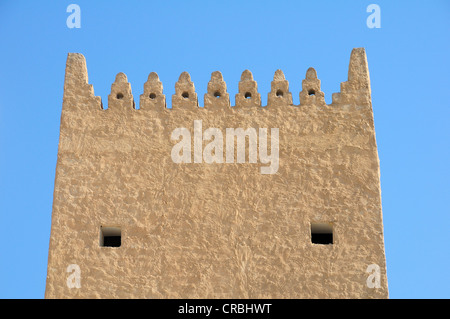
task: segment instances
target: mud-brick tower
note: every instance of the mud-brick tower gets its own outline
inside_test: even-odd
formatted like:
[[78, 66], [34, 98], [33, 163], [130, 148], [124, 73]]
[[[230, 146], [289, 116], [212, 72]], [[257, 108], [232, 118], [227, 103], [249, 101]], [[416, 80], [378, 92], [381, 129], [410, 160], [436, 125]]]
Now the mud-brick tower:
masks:
[[[46, 298], [388, 298], [384, 247], [379, 164], [375, 135], [368, 67], [364, 48], [356, 48], [351, 54], [347, 81], [341, 84], [341, 92], [333, 94], [332, 104], [327, 105], [315, 69], [308, 69], [299, 96], [301, 105], [293, 105], [288, 82], [280, 69], [276, 71], [268, 97], [268, 105], [263, 107], [257, 85], [250, 71], [243, 71], [235, 101], [236, 106], [231, 106], [226, 84], [220, 72], [213, 72], [201, 107], [189, 74], [185, 72], [181, 74], [172, 97], [172, 108], [167, 108], [163, 87], [156, 73], [150, 73], [136, 110], [131, 87], [124, 73], [119, 73], [112, 85], [107, 109], [89, 84], [85, 59], [81, 54], [69, 54], [67, 60], [56, 172], [46, 291]], [[239, 156], [239, 138], [229, 132], [243, 130], [245, 152]]]

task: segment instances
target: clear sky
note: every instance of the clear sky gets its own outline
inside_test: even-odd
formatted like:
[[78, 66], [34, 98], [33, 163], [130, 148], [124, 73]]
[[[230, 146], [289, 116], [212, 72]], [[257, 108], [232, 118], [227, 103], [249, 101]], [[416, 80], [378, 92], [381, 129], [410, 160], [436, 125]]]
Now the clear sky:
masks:
[[[80, 52], [86, 57], [90, 82], [105, 104], [116, 73], [127, 73], [137, 105], [148, 75], [152, 70], [158, 72], [170, 105], [175, 83], [182, 71], [189, 71], [201, 103], [212, 71], [221, 70], [233, 104], [241, 73], [245, 68], [252, 71], [265, 105], [275, 69], [284, 71], [296, 104], [306, 70], [312, 65], [317, 71], [327, 103], [331, 103], [331, 94], [340, 91], [340, 82], [346, 81], [351, 48], [365, 46], [370, 70], [376, 135], [381, 166], [382, 199], [389, 292], [391, 298], [450, 298], [450, 273], [449, 145], [450, 35], [450, 1], [262, 1], [37, 1], [0, 1], [0, 276], [0, 298], [44, 298], [46, 272], [65, 65], [68, 52]], [[73, 2], [81, 7], [81, 28], [68, 29], [66, 8]], [[378, 4], [381, 10], [381, 28], [368, 28], [366, 7], [372, 3]]]

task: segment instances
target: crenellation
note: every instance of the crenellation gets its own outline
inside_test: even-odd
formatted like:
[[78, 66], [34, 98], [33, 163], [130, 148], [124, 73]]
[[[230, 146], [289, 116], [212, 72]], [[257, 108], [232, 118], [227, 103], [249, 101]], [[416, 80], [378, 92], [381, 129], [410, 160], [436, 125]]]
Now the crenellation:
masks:
[[88, 75], [86, 63], [85, 59], [83, 55], [79, 53], [69, 53], [67, 59], [66, 63], [66, 67], [64, 87], [64, 92], [68, 92], [70, 90], [80, 86], [84, 88], [88, 85]]
[[349, 64], [348, 73], [348, 80], [341, 83], [341, 92], [333, 98], [333, 102], [336, 103], [354, 105], [371, 106], [371, 97], [370, 80], [367, 59], [364, 48], [356, 48], [352, 50]]
[[300, 105], [311, 105], [324, 106], [326, 105], [325, 101], [324, 94], [321, 90], [321, 83], [317, 76], [317, 71], [311, 67], [307, 70], [305, 78], [302, 82], [302, 90], [299, 95], [300, 97]]
[[292, 93], [289, 90], [289, 82], [285, 78], [283, 71], [279, 69], [275, 72], [273, 80], [271, 83], [271, 90], [268, 94], [268, 100], [267, 105], [268, 107], [275, 106], [289, 105], [293, 105]]
[[83, 55], [79, 53], [69, 53], [67, 57], [65, 79], [64, 83], [63, 110], [64, 112], [68, 111], [81, 110], [85, 112], [93, 111], [86, 106], [92, 104], [98, 106], [94, 109], [102, 109], [102, 104], [101, 97], [95, 96], [93, 85], [88, 83], [88, 75], [86, 61]]
[[261, 106], [261, 96], [257, 89], [257, 82], [253, 80], [253, 74], [248, 70], [244, 70], [241, 76], [241, 79], [238, 85], [239, 91], [235, 97], [235, 107], [242, 107]]
[[[366, 55], [364, 48], [354, 48], [351, 54], [348, 71], [348, 80], [340, 84], [341, 92], [333, 93], [331, 106], [348, 105], [371, 105], [370, 81]], [[93, 85], [88, 84], [88, 76], [85, 58], [81, 53], [68, 53], [64, 91], [64, 98], [75, 94], [78, 98], [78, 103], [71, 103], [73, 108], [77, 107], [72, 105], [85, 104], [81, 102], [83, 98], [94, 99], [99, 109], [103, 109], [101, 98], [94, 95]], [[167, 109], [167, 102], [163, 90], [163, 85], [156, 72], [151, 72], [144, 84], [144, 92], [140, 96], [140, 109]], [[215, 71], [211, 75], [204, 98], [204, 107], [220, 109], [226, 107], [231, 107], [229, 94], [227, 90], [227, 86], [220, 71]], [[314, 68], [310, 67], [307, 71], [305, 78], [302, 82], [302, 90], [299, 94], [300, 100], [300, 105], [309, 105], [326, 106], [325, 95], [321, 90], [321, 83]], [[125, 74], [120, 71], [111, 87], [111, 93], [108, 97], [108, 108], [136, 108], [130, 85]], [[238, 92], [235, 96], [235, 107], [261, 106], [261, 95], [258, 91], [257, 84], [249, 70], [244, 70], [238, 86]], [[172, 108], [185, 107], [200, 107], [194, 85], [188, 72], [183, 72], [175, 84], [175, 93], [172, 97]], [[271, 107], [285, 105], [293, 105], [292, 94], [289, 90], [289, 83], [286, 79], [284, 73], [278, 68], [275, 72], [271, 85], [271, 90], [268, 94], [267, 106]]]
[[204, 96], [204, 107], [211, 108], [217, 108], [230, 107], [230, 98], [228, 93], [226, 84], [220, 71], [216, 71], [211, 74], [211, 78], [208, 84], [207, 88], [207, 92]]
[[108, 98], [108, 109], [113, 110], [122, 110], [131, 109], [131, 108], [135, 109], [135, 104], [134, 99], [132, 94], [131, 85], [128, 81], [127, 77], [124, 73], [120, 72], [116, 76], [115, 80], [111, 86], [111, 92]]
[[194, 84], [191, 80], [190, 76], [188, 72], [182, 72], [178, 80], [175, 85], [175, 93], [172, 97], [172, 108], [176, 108], [181, 107], [181, 108], [188, 107], [193, 107], [198, 108], [198, 99]]
[[151, 72], [149, 75], [147, 80], [144, 85], [144, 93], [140, 95], [140, 109], [144, 110], [151, 109], [155, 110], [167, 108], [165, 95], [163, 93], [163, 87], [162, 83], [159, 79], [159, 75], [155, 72]]

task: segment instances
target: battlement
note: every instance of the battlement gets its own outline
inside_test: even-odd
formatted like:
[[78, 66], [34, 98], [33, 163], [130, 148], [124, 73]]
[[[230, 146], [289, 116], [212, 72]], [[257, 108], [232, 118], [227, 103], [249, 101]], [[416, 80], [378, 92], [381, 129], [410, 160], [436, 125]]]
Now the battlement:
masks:
[[[238, 85], [238, 92], [235, 96], [235, 106], [230, 106], [230, 95], [227, 91], [227, 86], [220, 71], [216, 71], [211, 74], [211, 78], [207, 86], [207, 92], [204, 96], [202, 107], [213, 110], [218, 110], [228, 107], [236, 108], [261, 107], [261, 94], [250, 70], [244, 70]], [[348, 73], [348, 80], [341, 83], [341, 92], [332, 94], [332, 102], [329, 106], [337, 107], [346, 105], [371, 106], [370, 82], [366, 54], [364, 48], [354, 48], [351, 54]], [[75, 94], [95, 99], [98, 109], [103, 109], [101, 98], [94, 95], [93, 87], [88, 82], [87, 68], [84, 56], [78, 53], [69, 53], [67, 58], [66, 73], [65, 95]], [[126, 75], [120, 71], [111, 86], [111, 92], [108, 98], [108, 109], [114, 110], [119, 109], [135, 109], [135, 102], [131, 87]], [[175, 92], [172, 96], [172, 109], [176, 110], [182, 108], [200, 108], [199, 99], [189, 73], [183, 71], [175, 85]], [[156, 72], [151, 72], [144, 84], [144, 92], [140, 96], [140, 110], [157, 109], [167, 108], [166, 97], [163, 92], [163, 86]], [[326, 106], [324, 94], [321, 90], [321, 84], [315, 69], [311, 67], [307, 70], [305, 78], [302, 82], [302, 90], [299, 94], [300, 102], [299, 106]], [[266, 107], [270, 108], [280, 106], [293, 106], [292, 94], [289, 90], [289, 83], [281, 70], [276, 70], [271, 85], [271, 90], [268, 94]]]

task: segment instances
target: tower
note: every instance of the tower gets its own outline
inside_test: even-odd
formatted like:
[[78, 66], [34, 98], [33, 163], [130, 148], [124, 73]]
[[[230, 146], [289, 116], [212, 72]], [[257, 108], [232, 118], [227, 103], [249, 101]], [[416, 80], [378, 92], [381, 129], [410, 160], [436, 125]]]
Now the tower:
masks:
[[46, 298], [388, 298], [382, 215], [379, 162], [375, 135], [368, 67], [364, 48], [356, 48], [351, 53], [347, 82], [341, 83], [341, 92], [333, 94], [332, 104], [326, 105], [316, 70], [308, 69], [299, 94], [301, 105], [293, 105], [289, 84], [281, 70], [276, 70], [268, 97], [268, 105], [263, 107], [257, 83], [248, 69], [241, 74], [235, 106], [231, 106], [226, 84], [220, 71], [213, 72], [204, 99], [204, 107], [200, 107], [194, 84], [186, 71], [181, 74], [172, 97], [172, 109], [167, 108], [162, 84], [155, 72], [150, 73], [140, 100], [140, 108], [136, 109], [131, 87], [125, 74], [119, 72], [112, 85], [106, 110], [88, 82], [86, 63], [82, 54], [69, 54], [67, 59], [54, 194], [46, 292]]

